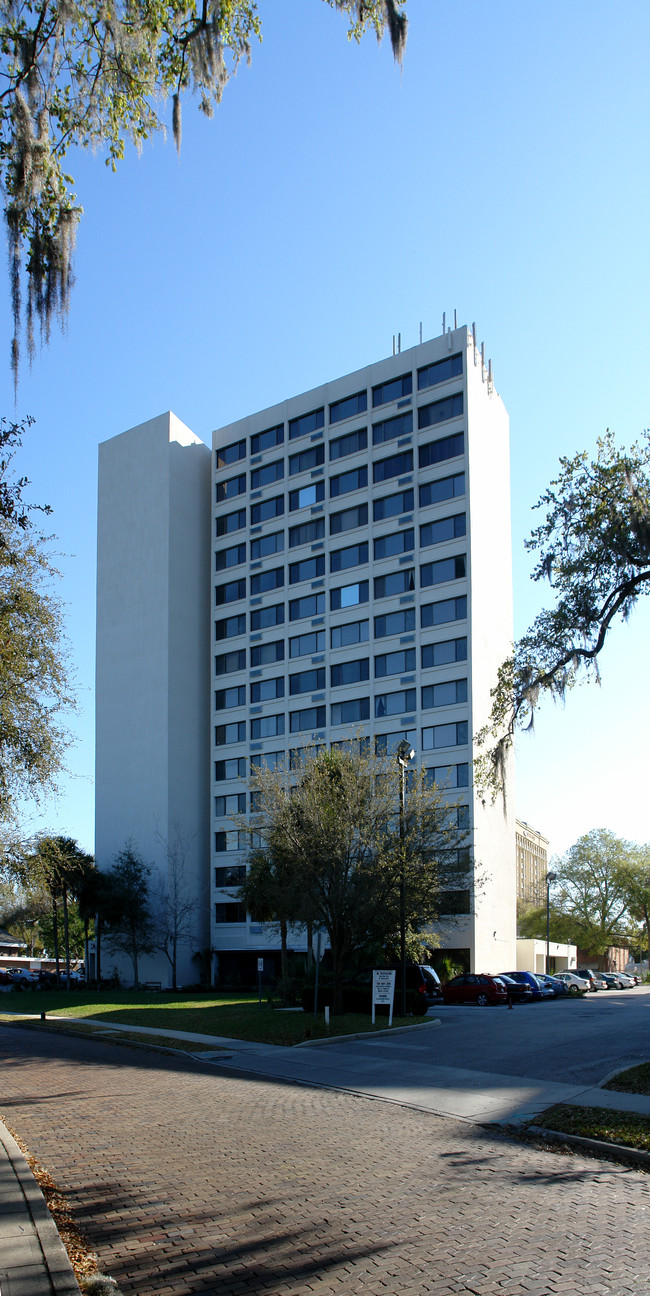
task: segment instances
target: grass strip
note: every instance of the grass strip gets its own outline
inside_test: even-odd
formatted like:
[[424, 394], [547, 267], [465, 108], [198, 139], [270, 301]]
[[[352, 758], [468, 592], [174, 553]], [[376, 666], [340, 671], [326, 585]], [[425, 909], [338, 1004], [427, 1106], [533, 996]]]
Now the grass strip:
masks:
[[646, 1095], [650, 1095], [650, 1062], [634, 1066], [619, 1073], [604, 1085], [603, 1089]]
[[557, 1132], [585, 1137], [607, 1143], [617, 1144], [650, 1153], [650, 1119], [637, 1114], [590, 1107], [580, 1107], [562, 1104], [558, 1104], [533, 1121], [534, 1125]]
[[10, 1025], [18, 1025], [22, 1028], [43, 1030], [47, 1032], [86, 1037], [97, 1037], [104, 1043], [135, 1043], [143, 1047], [163, 1048], [194, 1053], [206, 1052], [211, 1053], [230, 1050], [218, 1046], [164, 1036], [150, 1035], [132, 1031], [123, 1031], [86, 1022], [59, 1021], [55, 1016], [44, 1022], [16, 1015], [0, 1014], [0, 1023]]

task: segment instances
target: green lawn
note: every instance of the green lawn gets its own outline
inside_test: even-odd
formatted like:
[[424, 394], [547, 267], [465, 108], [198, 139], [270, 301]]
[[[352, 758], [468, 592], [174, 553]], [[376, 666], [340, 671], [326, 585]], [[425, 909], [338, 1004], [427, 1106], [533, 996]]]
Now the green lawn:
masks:
[[553, 1131], [581, 1136], [609, 1143], [614, 1143], [648, 1152], [650, 1152], [650, 1119], [634, 1114], [607, 1110], [602, 1108], [580, 1107], [560, 1104], [545, 1112], [541, 1117], [535, 1119], [534, 1124]]
[[[46, 1013], [50, 1016], [74, 1016], [78, 1020], [91, 1018], [114, 1025], [155, 1027], [158, 1031], [175, 1030], [274, 1044], [292, 1045], [306, 1039], [385, 1029], [389, 1023], [387, 1017], [378, 1016], [374, 1029], [369, 1015], [349, 1014], [333, 1017], [328, 1031], [321, 1013], [315, 1023], [311, 1013], [277, 1011], [263, 1002], [260, 1010], [256, 995], [234, 992], [230, 994], [207, 993], [186, 998], [181, 995], [127, 991], [108, 991], [102, 992], [26, 991], [20, 995], [13, 993], [0, 997], [0, 1020], [7, 1020], [7, 1016]], [[393, 1026], [421, 1023], [422, 1018], [394, 1016]]]
[[619, 1073], [604, 1085], [605, 1089], [639, 1094], [650, 1095], [650, 1062], [635, 1066]]

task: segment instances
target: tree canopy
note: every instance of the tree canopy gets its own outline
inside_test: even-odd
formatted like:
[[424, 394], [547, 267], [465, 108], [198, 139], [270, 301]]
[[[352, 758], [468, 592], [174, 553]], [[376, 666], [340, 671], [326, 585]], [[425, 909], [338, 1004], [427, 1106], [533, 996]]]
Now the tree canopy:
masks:
[[598, 678], [598, 657], [615, 622], [629, 617], [638, 599], [650, 591], [650, 432], [646, 432], [630, 449], [618, 448], [610, 431], [598, 441], [596, 458], [590, 459], [586, 452], [560, 460], [560, 473], [534, 506], [547, 514], [525, 545], [536, 557], [533, 580], [550, 582], [555, 605], [540, 612], [527, 633], [515, 644], [512, 656], [501, 666], [492, 696], [493, 704], [489, 723], [476, 737], [482, 751], [476, 762], [477, 783], [495, 796], [502, 786], [505, 754], [517, 728], [531, 728], [537, 705], [545, 694], [562, 701], [570, 688], [582, 678]]
[[469, 889], [469, 854], [457, 807], [436, 784], [431, 784], [425, 771], [413, 770], [405, 803], [402, 833], [399, 820], [399, 771], [395, 760], [375, 755], [362, 738], [328, 752], [308, 748], [289, 770], [258, 770], [252, 780], [254, 812], [248, 820], [237, 821], [250, 833], [252, 870], [240, 894], [243, 901], [262, 918], [278, 920], [281, 924], [318, 925], [326, 930], [332, 955], [335, 995], [345, 969], [358, 950], [389, 941], [400, 926], [400, 883], [403, 868], [405, 877], [405, 915], [408, 926], [416, 930], [445, 914], [466, 912]]
[[[178, 149], [181, 141], [181, 104], [184, 94], [197, 95], [201, 111], [210, 116], [242, 59], [250, 61], [253, 42], [261, 40], [260, 5], [254, 0], [102, 0], [0, 0], [0, 177], [5, 197], [5, 216], [9, 238], [11, 284], [14, 324], [11, 362], [17, 379], [20, 333], [24, 322], [30, 355], [34, 348], [34, 324], [36, 318], [46, 339], [54, 315], [66, 316], [72, 282], [72, 255], [81, 212], [71, 176], [64, 170], [65, 155], [78, 146], [102, 149], [114, 170], [124, 155], [127, 140], [137, 145], [166, 127], [162, 113], [171, 98], [172, 129]], [[402, 59], [406, 38], [405, 0], [326, 0], [348, 18], [350, 37], [359, 40], [368, 28], [380, 37], [388, 31], [396, 59]], [[23, 310], [23, 280], [27, 281]]]
[[47, 543], [34, 523], [35, 510], [24, 503], [23, 491], [29, 482], [13, 474], [12, 461], [31, 420], [16, 424], [0, 418], [0, 822], [10, 818], [17, 797], [38, 796], [54, 784], [70, 739], [60, 719], [74, 704], [69, 672], [61, 604], [52, 589], [58, 574], [48, 556]]

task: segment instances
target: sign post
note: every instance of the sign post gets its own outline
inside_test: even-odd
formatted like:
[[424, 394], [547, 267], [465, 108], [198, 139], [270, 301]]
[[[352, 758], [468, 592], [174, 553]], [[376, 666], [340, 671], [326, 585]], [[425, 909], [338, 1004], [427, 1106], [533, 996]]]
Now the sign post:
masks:
[[264, 961], [263, 957], [258, 957], [257, 961], [258, 981], [258, 1005], [261, 1010], [262, 1007], [262, 975], [264, 968]]
[[389, 1027], [392, 1026], [394, 992], [396, 974], [394, 970], [374, 970], [373, 971], [372, 996], [372, 1023], [375, 1024], [375, 1005], [389, 1005]]

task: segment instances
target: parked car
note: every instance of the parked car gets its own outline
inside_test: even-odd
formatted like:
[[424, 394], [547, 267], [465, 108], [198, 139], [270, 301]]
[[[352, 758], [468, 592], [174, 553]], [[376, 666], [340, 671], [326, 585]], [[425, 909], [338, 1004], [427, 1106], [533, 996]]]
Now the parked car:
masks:
[[574, 971], [562, 970], [554, 974], [555, 979], [563, 981], [567, 986], [569, 993], [575, 997], [586, 995], [590, 987], [590, 983], [585, 978], [578, 976]]
[[566, 997], [569, 993], [569, 989], [565, 981], [554, 975], [543, 973], [536, 974], [538, 980], [552, 990], [554, 998]]
[[549, 988], [541, 984], [536, 975], [530, 972], [516, 972], [510, 971], [504, 974], [521, 984], [526, 984], [531, 988], [533, 1000], [550, 999], [553, 995], [553, 991]]
[[492, 976], [484, 974], [464, 974], [454, 978], [442, 987], [443, 1003], [448, 1004], [475, 1003], [480, 1006], [486, 1006], [490, 1004], [507, 1003], [508, 994], [505, 983], [497, 976]]
[[34, 989], [38, 987], [38, 977], [37, 973], [25, 968], [8, 969], [12, 982], [14, 988], [25, 989]]
[[499, 974], [499, 980], [505, 984], [508, 995], [512, 1003], [531, 1003], [533, 998], [533, 993], [532, 989], [528, 984], [514, 980], [512, 977], [504, 974]]
[[601, 973], [600, 975], [607, 985], [607, 989], [624, 989], [633, 988], [635, 984], [633, 978], [622, 972], [617, 972], [613, 973]]
[[594, 992], [607, 989], [607, 983], [603, 978], [601, 973], [588, 968], [578, 968], [576, 971], [578, 975], [589, 982], [590, 990]]

